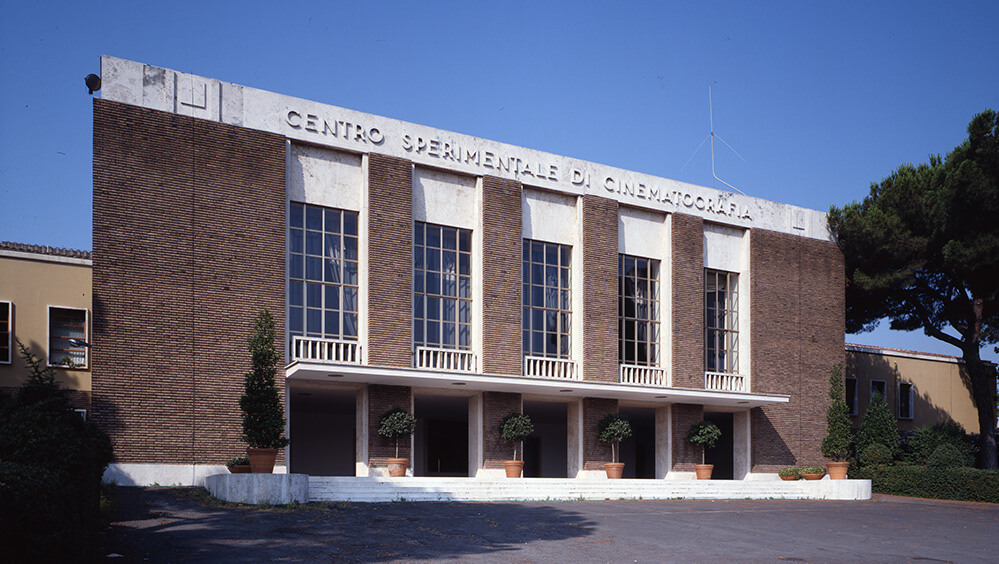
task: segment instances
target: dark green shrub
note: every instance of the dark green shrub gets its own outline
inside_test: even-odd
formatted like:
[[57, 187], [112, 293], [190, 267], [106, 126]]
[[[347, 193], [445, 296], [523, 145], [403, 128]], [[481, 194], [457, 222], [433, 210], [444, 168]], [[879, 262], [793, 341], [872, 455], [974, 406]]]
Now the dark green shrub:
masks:
[[799, 470], [802, 475], [807, 474], [819, 474], [824, 475], [826, 472], [824, 468], [820, 466], [807, 466], [809, 467], [804, 467]]
[[880, 394], [876, 394], [873, 398], [865, 413], [859, 428], [857, 438], [857, 452], [863, 452], [869, 445], [880, 444], [887, 448], [891, 455], [892, 459], [898, 458], [901, 454], [899, 433], [896, 420], [884, 399]]
[[255, 331], [248, 339], [248, 349], [251, 354], [252, 368], [244, 377], [244, 391], [239, 401], [242, 417], [243, 440], [252, 448], [284, 448], [288, 443], [288, 439], [284, 438], [285, 420], [275, 380], [280, 354], [275, 346], [276, 330], [273, 315], [266, 309], [259, 313], [255, 321]]
[[937, 447], [932, 454], [928, 457], [926, 465], [932, 468], [955, 468], [971, 466], [970, 456], [964, 452], [958, 447], [949, 443], [944, 443]]
[[785, 467], [778, 471], [779, 476], [793, 476], [796, 478], [800, 478], [801, 470], [796, 467]]
[[382, 436], [394, 440], [395, 446], [395, 458], [399, 458], [399, 439], [402, 437], [408, 437], [414, 433], [416, 426], [416, 420], [410, 413], [403, 409], [398, 407], [385, 412], [380, 419], [379, 426], [377, 432]]
[[905, 465], [901, 466], [868, 466], [851, 470], [851, 479], [868, 479], [872, 481], [872, 491], [876, 493], [928, 498], [999, 503], [999, 472], [968, 468], [934, 468], [918, 465]]
[[943, 444], [950, 444], [961, 452], [965, 462], [958, 465], [965, 466], [970, 466], [974, 464], [971, 442], [967, 434], [961, 425], [953, 421], [923, 426], [916, 428], [908, 438], [905, 447], [907, 460], [912, 463], [922, 465], [927, 464], [930, 456]]
[[632, 429], [628, 420], [620, 414], [607, 414], [598, 424], [598, 439], [602, 442], [611, 444], [612, 462], [617, 462], [617, 457], [616, 446], [623, 440], [632, 435]]
[[827, 410], [827, 434], [821, 445], [821, 451], [824, 456], [834, 461], [844, 461], [851, 455], [852, 434], [849, 413], [849, 408], [845, 400], [845, 387], [841, 364], [837, 364], [832, 367], [829, 381], [830, 385], [829, 396], [833, 402]]
[[890, 464], [893, 460], [891, 452], [883, 445], [879, 443], [875, 443], [867, 446], [859, 453], [859, 462], [863, 465], [879, 465]]
[[500, 437], [504, 440], [514, 442], [514, 451], [513, 460], [517, 461], [517, 446], [533, 432], [534, 428], [531, 419], [528, 415], [514, 412], [509, 414], [502, 419], [500, 423]]

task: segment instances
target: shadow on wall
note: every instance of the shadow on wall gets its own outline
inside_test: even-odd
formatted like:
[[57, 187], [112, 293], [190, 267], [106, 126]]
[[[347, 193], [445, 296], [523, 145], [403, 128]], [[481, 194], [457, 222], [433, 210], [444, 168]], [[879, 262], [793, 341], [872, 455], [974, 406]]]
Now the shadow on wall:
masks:
[[781, 467], [799, 465], [795, 456], [787, 446], [770, 419], [769, 408], [755, 408], [751, 411], [753, 440], [752, 472], [777, 472]]

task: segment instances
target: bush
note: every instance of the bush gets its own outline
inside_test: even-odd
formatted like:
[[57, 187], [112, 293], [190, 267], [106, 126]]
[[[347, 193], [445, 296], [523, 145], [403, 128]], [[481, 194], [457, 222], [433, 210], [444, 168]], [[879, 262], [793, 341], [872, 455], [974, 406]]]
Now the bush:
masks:
[[933, 468], [957, 468], [971, 466], [970, 456], [964, 452], [958, 447], [949, 443], [944, 443], [937, 447], [932, 454], [928, 457], [926, 465]]
[[266, 309], [259, 313], [255, 321], [255, 331], [248, 339], [248, 349], [251, 354], [252, 369], [244, 375], [244, 391], [239, 401], [242, 414], [243, 440], [252, 448], [284, 448], [289, 442], [283, 435], [285, 427], [284, 413], [275, 381], [280, 354], [275, 346], [276, 330], [273, 315]]
[[598, 439], [602, 442], [611, 444], [612, 462], [617, 462], [616, 446], [623, 440], [632, 435], [632, 429], [628, 420], [619, 414], [607, 414], [598, 424]]
[[802, 475], [807, 474], [819, 474], [824, 475], [826, 472], [824, 468], [820, 466], [810, 466], [799, 469]]
[[709, 448], [713, 448], [721, 437], [722, 433], [719, 427], [711, 421], [703, 420], [690, 426], [687, 439], [690, 444]]
[[412, 435], [416, 427], [416, 420], [410, 413], [403, 409], [398, 407], [385, 412], [380, 419], [379, 426], [377, 430], [378, 434], [386, 438], [395, 440], [395, 458], [399, 458], [399, 438]]
[[800, 477], [801, 471], [798, 467], [787, 467], [779, 470], [778, 472], [779, 476], [791, 476]]
[[500, 423], [500, 437], [504, 440], [514, 442], [514, 451], [513, 460], [517, 461], [517, 445], [530, 435], [534, 429], [531, 419], [528, 415], [514, 412], [504, 417]]
[[922, 426], [913, 431], [905, 444], [906, 459], [913, 464], [926, 465], [930, 457], [941, 445], [948, 444], [953, 446], [960, 452], [963, 459], [962, 463], [956, 466], [972, 466], [974, 461], [972, 445], [967, 434], [960, 424], [952, 421], [948, 422]]
[[890, 464], [893, 460], [892, 455], [888, 448], [878, 442], [867, 446], [859, 454], [859, 462], [863, 465], [879, 465]]
[[851, 470], [851, 479], [868, 479], [872, 481], [872, 491], [876, 493], [926, 498], [999, 503], [999, 472], [967, 468], [934, 468], [918, 465], [905, 465], [901, 466], [870, 466]]
[[245, 456], [240, 457], [230, 458], [226, 463], [226, 467], [230, 470], [237, 466], [245, 466], [250, 464], [249, 458]]
[[829, 396], [832, 402], [827, 411], [827, 435], [821, 443], [821, 451], [824, 456], [834, 461], [844, 461], [851, 455], [852, 434], [849, 413], [849, 408], [845, 400], [845, 386], [842, 374], [842, 364], [837, 364], [832, 367], [829, 380], [830, 384]]
[[901, 453], [899, 433], [896, 421], [884, 399], [880, 394], [876, 394], [865, 413], [859, 428], [857, 438], [857, 446], [858, 452], [862, 452], [869, 446], [875, 444], [881, 444], [890, 452], [892, 460], [899, 457]]

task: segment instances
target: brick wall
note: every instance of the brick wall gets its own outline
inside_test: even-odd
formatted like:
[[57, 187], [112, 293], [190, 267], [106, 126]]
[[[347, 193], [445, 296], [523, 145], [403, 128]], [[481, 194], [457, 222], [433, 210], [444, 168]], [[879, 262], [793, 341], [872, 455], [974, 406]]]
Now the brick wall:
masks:
[[618, 256], [618, 204], [615, 200], [594, 196], [583, 196], [581, 200], [582, 264], [584, 275], [578, 290], [583, 292], [582, 321], [583, 350], [582, 367], [584, 380], [614, 382], [618, 380]]
[[582, 403], [583, 413], [582, 429], [583, 437], [583, 470], [604, 470], [604, 464], [612, 461], [611, 445], [599, 441], [598, 422], [609, 414], [618, 413], [618, 401], [614, 399], [596, 398], [584, 398]]
[[754, 392], [786, 394], [792, 396], [788, 404], [759, 408], [752, 411], [753, 472], [772, 472], [784, 466], [814, 464], [823, 461], [819, 448], [826, 431], [825, 413], [830, 401], [828, 397], [828, 377], [831, 366], [844, 360], [844, 269], [842, 256], [836, 244], [762, 230], [754, 230], [750, 233], [752, 285], [752, 387]]
[[[372, 467], [387, 467], [386, 458], [395, 458], [395, 440], [386, 438], [378, 434], [378, 430], [381, 417], [388, 411], [394, 408], [401, 408], [412, 414], [413, 410], [413, 400], [411, 388], [403, 386], [391, 386], [370, 384], [368, 388], [368, 423], [369, 433], [368, 464]], [[411, 437], [399, 437], [399, 458], [411, 458]]]
[[412, 350], [412, 236], [413, 228], [412, 205], [412, 164], [406, 160], [373, 153], [369, 155], [368, 205], [369, 211], [366, 237], [368, 241], [368, 295], [366, 308], [368, 312], [368, 339], [367, 358], [370, 365], [409, 368], [413, 367]]
[[[522, 398], [520, 394], [499, 392], [483, 392], [483, 468], [492, 469], [503, 468], [503, 461], [512, 460], [514, 444], [500, 438], [499, 425], [502, 419], [511, 412], [522, 413]], [[518, 457], [522, 458], [522, 453], [518, 445]], [[473, 468], [470, 473], [474, 474]]]
[[[672, 471], [694, 472], [694, 465], [703, 463], [703, 448], [692, 445], [686, 440], [690, 427], [703, 419], [704, 409], [702, 405], [682, 404], [673, 404], [671, 408], [672, 442]], [[758, 439], [754, 435], [753, 442]]]
[[671, 291], [672, 307], [672, 382], [674, 387], [693, 388], [704, 388], [704, 319], [703, 220], [698, 217], [676, 213], [671, 215], [672, 269]]
[[[94, 337], [92, 406], [94, 419], [111, 434], [118, 463], [220, 463], [243, 452], [238, 401], [250, 357], [245, 345], [257, 311], [267, 307], [275, 316], [279, 335], [284, 335], [285, 143], [282, 136], [102, 100], [94, 99]], [[277, 385], [283, 400], [285, 374], [280, 370]]]
[[482, 275], [484, 319], [482, 325], [483, 336], [482, 369], [486, 374], [522, 375], [521, 308], [521, 290], [522, 248], [521, 183], [489, 176], [482, 179], [483, 269]]

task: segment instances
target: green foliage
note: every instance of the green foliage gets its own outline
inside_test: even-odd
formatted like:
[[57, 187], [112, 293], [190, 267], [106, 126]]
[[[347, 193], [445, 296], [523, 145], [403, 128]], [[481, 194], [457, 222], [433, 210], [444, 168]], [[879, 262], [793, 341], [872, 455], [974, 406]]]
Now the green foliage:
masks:
[[240, 457], [230, 458], [226, 463], [227, 468], [231, 469], [237, 466], [242, 466], [251, 464], [248, 457], [244, 456]]
[[691, 426], [688, 433], [687, 439], [690, 444], [709, 448], [713, 448], [722, 435], [721, 429], [715, 423], [705, 420], [703, 420]]
[[244, 391], [239, 401], [242, 414], [243, 439], [252, 448], [284, 448], [289, 442], [283, 437], [285, 426], [284, 414], [275, 380], [280, 354], [275, 346], [276, 334], [274, 318], [266, 308], [256, 317], [254, 333], [248, 338], [248, 349], [251, 354], [251, 370], [244, 375]]
[[882, 465], [892, 463], [893, 459], [892, 455], [889, 449], [882, 444], [878, 443], [874, 443], [866, 446], [859, 452], [859, 462], [863, 465]]
[[399, 438], [412, 435], [414, 433], [416, 425], [416, 420], [410, 413], [403, 409], [397, 407], [385, 412], [380, 419], [378, 430], [379, 435], [390, 439], [394, 439], [395, 443], [396, 458], [398, 458], [399, 444]]
[[887, 449], [892, 459], [898, 458], [901, 452], [900, 441], [896, 420], [880, 394], [876, 393], [866, 411], [858, 430], [857, 441], [858, 452], [863, 452], [868, 446], [878, 444]]
[[932, 468], [954, 468], [970, 466], [968, 455], [958, 447], [949, 443], [943, 443], [937, 447], [927, 459], [926, 465]]
[[870, 194], [862, 201], [829, 210], [828, 222], [844, 255], [847, 276], [846, 301], [847, 332], [854, 333], [873, 329], [883, 319], [889, 319], [893, 330], [918, 330], [960, 349], [968, 370], [968, 382], [979, 416], [983, 460], [987, 468], [996, 469], [996, 374], [980, 360], [980, 347], [999, 341], [999, 220], [999, 113], [989, 109], [973, 117], [967, 129], [969, 138], [943, 158], [931, 155], [928, 164], [903, 165], [879, 183], [872, 184]]
[[919, 465], [903, 465], [899, 466], [868, 466], [851, 470], [850, 479], [868, 479], [872, 481], [872, 491], [875, 493], [927, 498], [999, 503], [999, 472], [969, 468], [935, 468]]
[[501, 421], [499, 427], [501, 439], [514, 442], [514, 451], [513, 460], [517, 460], [517, 446], [534, 431], [534, 427], [530, 417], [524, 414], [513, 412], [504, 417]]
[[0, 561], [44, 561], [77, 559], [89, 554], [95, 545], [99, 524], [100, 485], [103, 474], [113, 455], [110, 440], [102, 430], [75, 412], [65, 392], [55, 382], [51, 368], [45, 367], [23, 344], [17, 342], [20, 352], [29, 370], [29, 380], [0, 406], [0, 524]]
[[826, 472], [824, 468], [820, 466], [807, 466], [809, 467], [804, 467], [799, 470], [802, 475], [807, 474], [815, 474], [824, 475]]
[[779, 470], [778, 472], [779, 476], [794, 476], [800, 479], [801, 469], [794, 467], [787, 467]]
[[953, 421], [918, 427], [911, 435], [906, 444], [906, 459], [913, 464], [927, 464], [930, 457], [941, 445], [947, 444], [951, 445], [960, 453], [962, 462], [959, 466], [971, 466], [974, 462], [970, 440], [961, 425]]
[[821, 452], [825, 457], [838, 462], [844, 461], [851, 455], [852, 432], [848, 406], [845, 399], [845, 386], [842, 371], [842, 364], [837, 364], [832, 367], [829, 380], [830, 384], [829, 396], [833, 402], [827, 410], [827, 434], [821, 444]]
[[626, 418], [619, 414], [608, 414], [598, 422], [598, 439], [602, 442], [611, 444], [612, 462], [617, 462], [617, 445], [623, 440], [632, 435], [632, 429], [630, 423]]

